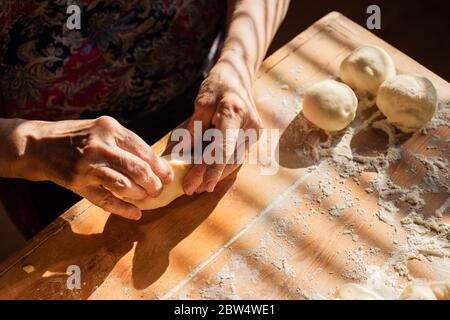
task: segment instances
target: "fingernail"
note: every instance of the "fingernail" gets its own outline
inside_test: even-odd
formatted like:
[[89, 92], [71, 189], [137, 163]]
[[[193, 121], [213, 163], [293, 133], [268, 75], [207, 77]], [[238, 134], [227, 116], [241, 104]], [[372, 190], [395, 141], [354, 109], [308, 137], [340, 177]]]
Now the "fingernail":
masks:
[[141, 219], [142, 217], [142, 212], [139, 210], [135, 211], [133, 211], [132, 218], [137, 221]]
[[213, 192], [215, 188], [215, 184], [216, 185], [214, 181], [210, 181], [209, 183], [208, 181], [206, 188], [207, 192]]
[[193, 189], [192, 186], [193, 185], [185, 185], [184, 190], [186, 195], [191, 196], [194, 192], [196, 190], [191, 190]]

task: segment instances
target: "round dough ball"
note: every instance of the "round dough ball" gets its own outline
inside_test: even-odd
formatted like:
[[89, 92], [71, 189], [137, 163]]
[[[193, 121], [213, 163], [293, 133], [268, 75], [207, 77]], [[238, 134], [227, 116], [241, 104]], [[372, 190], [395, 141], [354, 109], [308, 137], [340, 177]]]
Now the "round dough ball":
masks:
[[395, 65], [392, 59], [386, 51], [376, 46], [364, 46], [357, 49], [346, 58], [345, 58], [340, 67], [340, 77], [343, 82], [347, 84], [358, 92], [364, 95], [368, 93], [375, 96], [380, 86], [384, 81], [393, 77], [396, 75]]
[[436, 110], [438, 101], [436, 90], [431, 81], [424, 77], [411, 75], [399, 75], [385, 82], [380, 87], [377, 98], [377, 104], [379, 109], [386, 117], [389, 122], [393, 124], [401, 130], [405, 132], [413, 132], [418, 130], [431, 120]]
[[320, 128], [329, 131], [338, 131], [343, 129], [348, 126], [355, 117], [358, 104], [357, 97], [351, 88], [344, 84], [333, 80], [324, 80], [312, 86], [305, 91], [303, 107], [303, 114], [307, 119]]

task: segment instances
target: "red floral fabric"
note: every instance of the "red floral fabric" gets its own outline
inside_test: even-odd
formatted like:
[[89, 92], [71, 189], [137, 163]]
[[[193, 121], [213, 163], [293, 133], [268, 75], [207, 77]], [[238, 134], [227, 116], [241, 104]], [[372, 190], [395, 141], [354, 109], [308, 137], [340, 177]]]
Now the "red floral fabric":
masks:
[[[2, 0], [0, 4], [0, 117], [19, 117], [29, 119], [59, 120], [64, 119], [89, 118], [104, 114], [108, 114], [124, 120], [141, 112], [150, 112], [159, 108], [190, 86], [200, 75], [213, 40], [220, 30], [225, 12], [225, 0], [90, 0], [80, 1], [58, 0], [53, 1], [27, 0]], [[68, 30], [65, 25], [68, 15], [66, 11], [68, 4], [79, 4], [82, 10], [82, 30]]]

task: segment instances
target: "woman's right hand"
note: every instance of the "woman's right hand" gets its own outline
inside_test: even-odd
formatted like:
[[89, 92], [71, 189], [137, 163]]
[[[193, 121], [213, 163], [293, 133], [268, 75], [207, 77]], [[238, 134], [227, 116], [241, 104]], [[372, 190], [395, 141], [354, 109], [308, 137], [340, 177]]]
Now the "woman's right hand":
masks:
[[82, 196], [106, 211], [131, 219], [138, 220], [141, 216], [141, 211], [133, 205], [120, 199], [124, 197], [136, 200], [140, 200], [148, 196], [157, 197], [162, 191], [164, 184], [169, 184], [173, 179], [173, 173], [168, 164], [152, 151], [151, 147], [133, 132], [125, 128], [112, 118], [104, 116], [94, 120], [79, 120], [54, 122], [26, 121], [17, 132], [24, 135], [23, 141], [26, 145], [23, 156], [26, 163], [24, 177], [33, 181], [50, 180]]

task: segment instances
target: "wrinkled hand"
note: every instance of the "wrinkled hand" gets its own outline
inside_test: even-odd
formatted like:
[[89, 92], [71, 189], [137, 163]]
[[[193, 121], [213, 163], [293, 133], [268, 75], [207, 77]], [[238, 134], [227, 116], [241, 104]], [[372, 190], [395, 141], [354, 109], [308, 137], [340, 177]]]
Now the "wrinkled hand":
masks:
[[201, 86], [195, 104], [195, 111], [188, 125], [189, 130], [193, 135], [194, 121], [201, 121], [203, 130], [213, 127], [221, 131], [224, 136], [222, 149], [225, 162], [221, 164], [212, 164], [208, 165], [204, 163], [193, 166], [184, 179], [183, 186], [185, 193], [189, 195], [206, 191], [211, 193], [219, 181], [237, 168], [239, 164], [230, 164], [228, 160], [234, 156], [237, 146], [238, 137], [234, 135], [226, 135], [226, 129], [262, 129], [262, 123], [255, 106], [251, 92], [253, 80], [241, 58], [229, 56], [222, 57], [213, 68]]
[[35, 122], [33, 130], [29, 130], [29, 135], [27, 145], [27, 154], [32, 172], [27, 176], [32, 180], [50, 180], [77, 193], [103, 209], [130, 219], [139, 220], [142, 214], [137, 207], [120, 199], [120, 197], [126, 197], [131, 199], [140, 200], [148, 196], [156, 197], [162, 192], [163, 184], [169, 184], [173, 179], [173, 174], [167, 163], [159, 158], [145, 142], [134, 133], [120, 125], [117, 121], [109, 117], [101, 117], [94, 120], [85, 120], [50, 122]]

